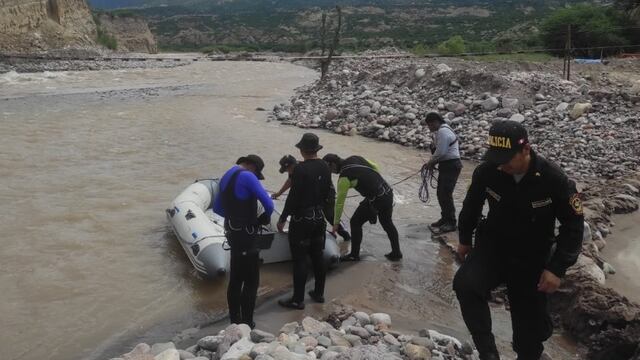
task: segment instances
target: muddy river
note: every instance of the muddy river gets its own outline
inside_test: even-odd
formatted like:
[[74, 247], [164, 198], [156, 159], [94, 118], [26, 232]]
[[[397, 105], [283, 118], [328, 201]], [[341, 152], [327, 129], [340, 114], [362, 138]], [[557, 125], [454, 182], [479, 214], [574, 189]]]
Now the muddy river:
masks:
[[[200, 280], [168, 227], [164, 212], [174, 196], [195, 179], [221, 175], [240, 155], [259, 153], [267, 162], [265, 187], [276, 191], [285, 179], [277, 171], [277, 160], [285, 153], [297, 154], [294, 146], [304, 130], [266, 122], [266, 112], [255, 111], [287, 100], [295, 88], [313, 81], [318, 75], [307, 68], [286, 64], [254, 63], [200, 63], [172, 69], [157, 69], [0, 75], [0, 197], [4, 210], [0, 225], [3, 241], [0, 250], [0, 320], [0, 344], [3, 359], [100, 359], [114, 357], [139, 341], [190, 341], [179, 330], [197, 327], [207, 329], [222, 325], [216, 322], [226, 312], [225, 283]], [[438, 208], [433, 200], [426, 206], [417, 199], [418, 178], [397, 185], [395, 218], [398, 223], [405, 260], [393, 265], [382, 258], [390, 247], [379, 225], [365, 228], [364, 262], [344, 266], [331, 273], [327, 286], [327, 299], [372, 311], [387, 311], [397, 320], [397, 326], [410, 331], [429, 326], [467, 339], [450, 283], [456, 266], [447, 250], [431, 240], [425, 224], [438, 218]], [[420, 169], [426, 153], [392, 144], [319, 132], [325, 150], [343, 155], [360, 154], [379, 163], [388, 182], [396, 182]], [[308, 306], [305, 312], [288, 312], [273, 305], [273, 298], [290, 287], [289, 264], [264, 265], [260, 293], [263, 299], [257, 315], [258, 327], [276, 331], [283, 322], [322, 312], [331, 304]], [[501, 348], [509, 347], [510, 325], [507, 313], [497, 307], [495, 327]], [[550, 352], [571, 359], [573, 349], [559, 336], [550, 342]], [[455, 195], [460, 202], [473, 165], [467, 164]], [[356, 198], [346, 205], [348, 214], [355, 210]]]

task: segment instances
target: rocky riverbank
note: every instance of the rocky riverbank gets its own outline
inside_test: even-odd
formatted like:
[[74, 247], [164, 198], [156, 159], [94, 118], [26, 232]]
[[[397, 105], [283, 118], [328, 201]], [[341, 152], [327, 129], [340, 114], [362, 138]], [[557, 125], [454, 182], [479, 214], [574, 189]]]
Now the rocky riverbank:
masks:
[[[561, 291], [553, 297], [556, 323], [589, 347], [593, 359], [626, 359], [640, 356], [640, 307], [604, 286], [606, 277], [616, 271], [599, 255], [614, 224], [610, 215], [637, 211], [639, 202], [640, 125], [640, 78], [637, 74], [640, 66], [637, 62], [616, 60], [609, 67], [582, 66], [574, 69], [573, 81], [562, 80], [557, 64], [489, 63], [456, 60], [408, 59], [370, 59], [335, 63], [326, 79], [300, 89], [291, 102], [275, 106], [270, 119], [304, 128], [322, 128], [344, 135], [360, 135], [425, 149], [430, 143], [429, 131], [423, 119], [427, 111], [439, 111], [459, 135], [462, 155], [465, 159], [480, 160], [485, 150], [485, 141], [492, 122], [501, 119], [509, 119], [521, 122], [527, 126], [535, 149], [559, 164], [577, 181], [583, 194], [587, 226], [582, 256], [568, 274]], [[447, 237], [444, 242], [455, 243], [455, 238]]]
[[156, 55], [129, 53], [115, 53], [95, 48], [87, 48], [63, 49], [25, 55], [21, 54], [1, 54], [0, 59], [0, 74], [9, 72], [24, 73], [35, 73], [39, 72], [103, 70], [159, 68], [171, 68], [192, 63], [194, 56], [181, 54], [172, 58], [170, 54]]
[[310, 360], [314, 359], [329, 360], [346, 360], [350, 359], [383, 360], [407, 359], [412, 360], [465, 360], [478, 359], [478, 355], [471, 344], [429, 329], [422, 329], [415, 335], [403, 334], [393, 330], [391, 317], [387, 314], [381, 313], [368, 314], [364, 312], [357, 312], [349, 308], [341, 307], [322, 320], [309, 317], [304, 318], [301, 323], [295, 322], [285, 324], [276, 335], [256, 329], [252, 330], [246, 325], [233, 324], [218, 333], [199, 339], [196, 344], [186, 349], [176, 349], [174, 343], [139, 344], [132, 351], [113, 360], [251, 360]]

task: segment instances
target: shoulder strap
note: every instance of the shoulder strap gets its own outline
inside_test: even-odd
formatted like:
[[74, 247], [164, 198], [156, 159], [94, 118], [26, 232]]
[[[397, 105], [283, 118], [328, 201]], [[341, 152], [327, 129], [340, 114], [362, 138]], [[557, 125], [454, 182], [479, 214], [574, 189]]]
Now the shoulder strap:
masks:
[[443, 127], [447, 129], [452, 132], [455, 137], [455, 140], [449, 144], [449, 147], [454, 145], [455, 144], [459, 141], [459, 137], [458, 136], [452, 128], [447, 124], [443, 124], [442, 123], [441, 128]]

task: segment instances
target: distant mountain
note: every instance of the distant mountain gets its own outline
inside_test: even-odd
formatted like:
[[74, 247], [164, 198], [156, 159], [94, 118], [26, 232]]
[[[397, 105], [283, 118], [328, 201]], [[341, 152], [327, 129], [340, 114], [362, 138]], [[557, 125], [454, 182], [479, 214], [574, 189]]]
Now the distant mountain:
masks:
[[536, 24], [553, 9], [586, 0], [88, 0], [95, 9], [121, 9], [126, 8], [146, 18], [161, 48], [175, 50], [196, 50], [211, 46], [220, 46], [261, 50], [278, 50], [305, 51], [318, 48], [322, 12], [328, 12], [331, 19], [337, 2], [343, 7], [344, 22], [341, 45], [355, 50], [385, 46], [394, 46], [409, 48], [421, 45], [432, 46], [455, 35], [460, 35], [467, 41], [474, 44], [508, 47], [515, 41], [522, 42], [522, 36], [529, 47], [534, 39]]

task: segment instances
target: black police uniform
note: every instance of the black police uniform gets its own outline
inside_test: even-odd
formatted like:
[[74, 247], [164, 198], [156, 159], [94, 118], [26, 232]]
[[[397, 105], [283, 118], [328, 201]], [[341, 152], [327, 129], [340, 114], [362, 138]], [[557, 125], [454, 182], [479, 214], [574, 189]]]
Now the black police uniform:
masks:
[[[491, 318], [487, 301], [491, 290], [506, 282], [512, 317], [513, 345], [519, 360], [538, 359], [543, 351], [543, 342], [551, 336], [553, 330], [547, 306], [547, 295], [536, 288], [543, 270], [547, 269], [560, 278], [564, 275], [567, 268], [575, 263], [580, 252], [583, 232], [583, 218], [581, 204], [574, 184], [558, 166], [543, 158], [531, 150], [531, 160], [528, 172], [517, 182], [513, 176], [499, 170], [496, 165], [485, 162], [478, 166], [474, 172], [469, 190], [464, 201], [459, 220], [460, 244], [472, 246], [472, 237], [475, 229], [475, 245], [455, 276], [453, 286], [459, 300], [464, 320], [481, 355], [486, 354], [497, 354], [495, 341], [491, 329]], [[487, 217], [479, 223], [485, 201], [490, 205]], [[555, 236], [556, 219], [560, 222], [559, 235]], [[555, 242], [555, 251], [551, 250]]]
[[373, 169], [367, 160], [360, 156], [352, 156], [345, 159], [340, 166], [340, 177], [346, 177], [349, 181], [358, 180], [355, 188], [365, 199], [361, 202], [351, 218], [350, 222], [352, 241], [350, 255], [358, 259], [363, 235], [362, 226], [368, 221], [374, 224], [378, 219], [381, 225], [387, 234], [391, 244], [392, 250], [392, 255], [398, 257], [402, 256], [400, 249], [398, 232], [392, 220], [393, 208], [393, 190], [379, 173]]
[[240, 173], [247, 170], [237, 170], [232, 176], [222, 194], [222, 205], [225, 210], [225, 229], [227, 240], [231, 249], [229, 281], [227, 292], [227, 297], [231, 322], [236, 324], [243, 323], [253, 327], [253, 316], [259, 283], [259, 253], [256, 236], [258, 232], [259, 222], [257, 215], [257, 200], [254, 196], [244, 200], [237, 199], [234, 194], [237, 179]]
[[325, 284], [326, 272], [323, 255], [326, 227], [323, 210], [328, 200], [331, 183], [331, 172], [327, 164], [320, 159], [311, 159], [300, 163], [295, 167], [291, 178], [292, 182], [290, 191], [280, 218], [280, 222], [284, 222], [291, 215], [289, 230], [289, 240], [293, 263], [293, 273], [294, 291], [292, 301], [299, 304], [304, 303], [304, 291], [307, 278], [307, 265], [306, 260], [307, 256], [311, 257], [315, 281], [314, 294], [317, 299], [323, 297]]

